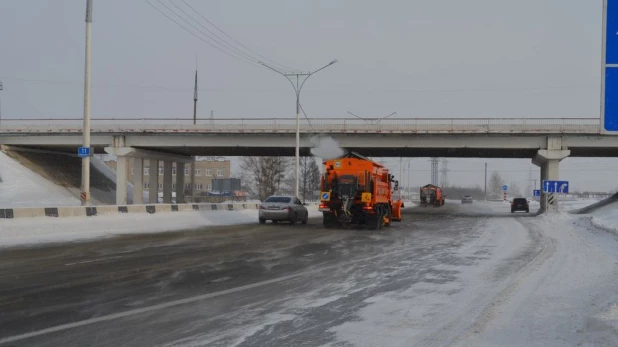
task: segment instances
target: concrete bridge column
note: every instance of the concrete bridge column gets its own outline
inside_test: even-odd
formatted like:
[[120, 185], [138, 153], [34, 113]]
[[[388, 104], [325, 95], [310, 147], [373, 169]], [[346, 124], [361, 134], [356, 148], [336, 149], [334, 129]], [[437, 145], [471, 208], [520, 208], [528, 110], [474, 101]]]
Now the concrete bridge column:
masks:
[[143, 204], [143, 197], [144, 181], [143, 176], [144, 171], [143, 158], [134, 158], [133, 161], [133, 204]]
[[164, 165], [163, 176], [163, 203], [172, 203], [172, 190], [173, 184], [172, 169], [173, 165], [172, 161], [166, 160], [163, 165]]
[[[559, 180], [559, 162], [570, 155], [570, 151], [565, 149], [555, 149], [539, 150], [532, 161], [535, 165], [539, 166], [541, 173], [540, 177], [541, 181], [541, 192], [543, 189], [542, 184], [543, 180]], [[540, 198], [541, 210], [542, 212], [549, 211], [558, 211], [558, 194], [547, 193], [547, 194], [542, 192]]]
[[158, 203], [158, 177], [159, 161], [155, 159], [151, 159], [149, 165], [149, 203], [151, 204]]
[[127, 178], [128, 166], [128, 162], [129, 158], [125, 156], [117, 156], [116, 179], [116, 205], [127, 205], [127, 186], [128, 182]]
[[185, 174], [184, 176], [185, 163], [183, 162], [177, 162], [176, 165], [176, 203], [185, 203], [185, 191], [184, 187], [185, 183]]

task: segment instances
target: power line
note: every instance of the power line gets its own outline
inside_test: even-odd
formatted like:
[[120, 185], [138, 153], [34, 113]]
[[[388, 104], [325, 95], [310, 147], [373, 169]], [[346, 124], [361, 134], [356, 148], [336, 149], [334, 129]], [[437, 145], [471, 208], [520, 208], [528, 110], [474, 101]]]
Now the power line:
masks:
[[285, 69], [290, 70], [297, 70], [286, 66], [268, 58], [260, 54], [236, 40], [209, 20], [193, 7], [184, 0], [181, 0], [182, 2], [198, 15], [224, 35], [239, 45], [256, 55], [260, 57], [264, 60], [268, 61]]
[[[170, 3], [187, 16], [187, 17], [206, 30], [206, 31], [214, 36], [214, 38], [195, 27], [201, 33], [210, 39], [214, 41], [228, 49], [235, 52], [240, 55], [254, 62], [258, 62], [260, 59], [250, 55], [239, 49], [235, 47], [228, 42], [221, 38], [207, 27], [197, 20], [174, 2], [175, 1], [170, 1]], [[176, 12], [173, 13], [180, 17]], [[160, 0], [156, 1], [161, 2]], [[189, 22], [185, 20], [187, 23]]]
[[305, 112], [303, 107], [301, 106], [303, 105], [299, 103], [299, 106], [303, 114], [311, 128], [314, 133], [317, 133], [313, 126], [312, 125], [310, 121], [310, 120]]
[[[163, 11], [157, 7], [153, 5], [149, 0], [143, 0], [149, 5], [170, 20], [192, 35], [214, 48], [227, 55], [233, 58], [254, 66], [261, 67], [259, 64], [247, 60], [234, 54], [230, 53], [226, 51], [195, 33], [180, 23]], [[192, 26], [195, 27], [195, 26], [185, 20], [164, 4], [160, 0], [156, 0], [165, 7], [171, 12]]]

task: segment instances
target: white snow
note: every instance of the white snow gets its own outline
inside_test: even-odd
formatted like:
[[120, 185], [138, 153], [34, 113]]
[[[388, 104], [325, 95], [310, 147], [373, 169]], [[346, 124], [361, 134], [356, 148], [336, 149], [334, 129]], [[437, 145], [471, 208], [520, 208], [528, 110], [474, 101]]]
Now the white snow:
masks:
[[615, 203], [602, 207], [586, 216], [590, 218], [592, 224], [603, 229], [604, 229], [618, 233], [618, 203]]
[[[203, 211], [167, 212], [151, 214], [143, 213], [135, 213], [90, 217], [75, 217], [57, 218], [47, 217], [16, 219], [0, 219], [0, 247], [56, 242], [65, 242], [82, 240], [126, 234], [139, 234], [175, 231], [207, 227], [258, 223], [258, 210], [241, 210], [239, 211]], [[310, 217], [320, 216], [316, 206], [308, 206]]]
[[0, 151], [0, 177], [2, 181], [0, 183], [0, 208], [33, 207], [37, 207], [76, 206], [80, 205], [80, 200], [73, 196], [69, 190], [63, 187], [48, 181], [36, 173]]

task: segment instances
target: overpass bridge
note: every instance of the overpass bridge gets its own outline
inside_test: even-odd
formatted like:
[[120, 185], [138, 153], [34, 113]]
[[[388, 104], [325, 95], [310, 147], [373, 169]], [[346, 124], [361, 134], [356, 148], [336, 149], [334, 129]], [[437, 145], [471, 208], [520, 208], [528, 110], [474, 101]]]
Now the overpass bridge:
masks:
[[[541, 167], [541, 179], [559, 179], [559, 161], [569, 156], [580, 157], [618, 157], [618, 136], [602, 133], [599, 118], [523, 118], [403, 118], [381, 119], [329, 118], [302, 119], [300, 124], [301, 142], [301, 155], [309, 155], [317, 137], [327, 135], [336, 140], [342, 148], [357, 151], [367, 156], [390, 157], [475, 157], [498, 158], [531, 158], [535, 164]], [[118, 156], [118, 182], [126, 182], [126, 175], [122, 176], [127, 158], [135, 158], [137, 170], [144, 159], [167, 162], [171, 173], [171, 162], [190, 163], [193, 156], [294, 156], [296, 122], [294, 118], [266, 118], [204, 119], [194, 126], [191, 119], [167, 118], [122, 118], [96, 118], [92, 120], [91, 141], [94, 153], [108, 153]], [[3, 119], [0, 128], [0, 144], [24, 150], [39, 150], [74, 153], [82, 143], [80, 119]], [[126, 192], [118, 188], [117, 199], [119, 204], [126, 204]], [[141, 182], [133, 182], [139, 188], [134, 190], [136, 203], [141, 201]], [[164, 180], [164, 191], [172, 186], [171, 177]], [[154, 162], [149, 167], [159, 167]]]

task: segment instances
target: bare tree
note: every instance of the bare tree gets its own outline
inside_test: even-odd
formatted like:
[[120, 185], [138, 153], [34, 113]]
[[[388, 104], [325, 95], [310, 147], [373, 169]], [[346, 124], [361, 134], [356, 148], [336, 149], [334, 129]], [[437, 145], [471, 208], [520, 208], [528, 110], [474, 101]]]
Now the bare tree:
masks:
[[320, 173], [319, 168], [314, 157], [302, 157], [300, 161], [300, 177], [301, 189], [300, 193], [303, 201], [313, 198], [313, 192], [319, 189], [320, 179]]
[[249, 192], [253, 196], [257, 196], [261, 201], [269, 196], [277, 193], [281, 188], [282, 183], [284, 182], [292, 162], [291, 158], [285, 157], [253, 157], [247, 156], [240, 159], [240, 167], [245, 175], [247, 184], [246, 186]]
[[494, 171], [491, 175], [490, 177], [488, 191], [489, 189], [489, 196], [493, 198], [498, 198], [501, 196], [502, 192], [502, 187], [504, 184], [504, 182], [501, 176], [498, 172]]
[[521, 194], [521, 190], [517, 182], [513, 181], [512, 181], [508, 187], [509, 195], [513, 197], [517, 197], [522, 196]]

